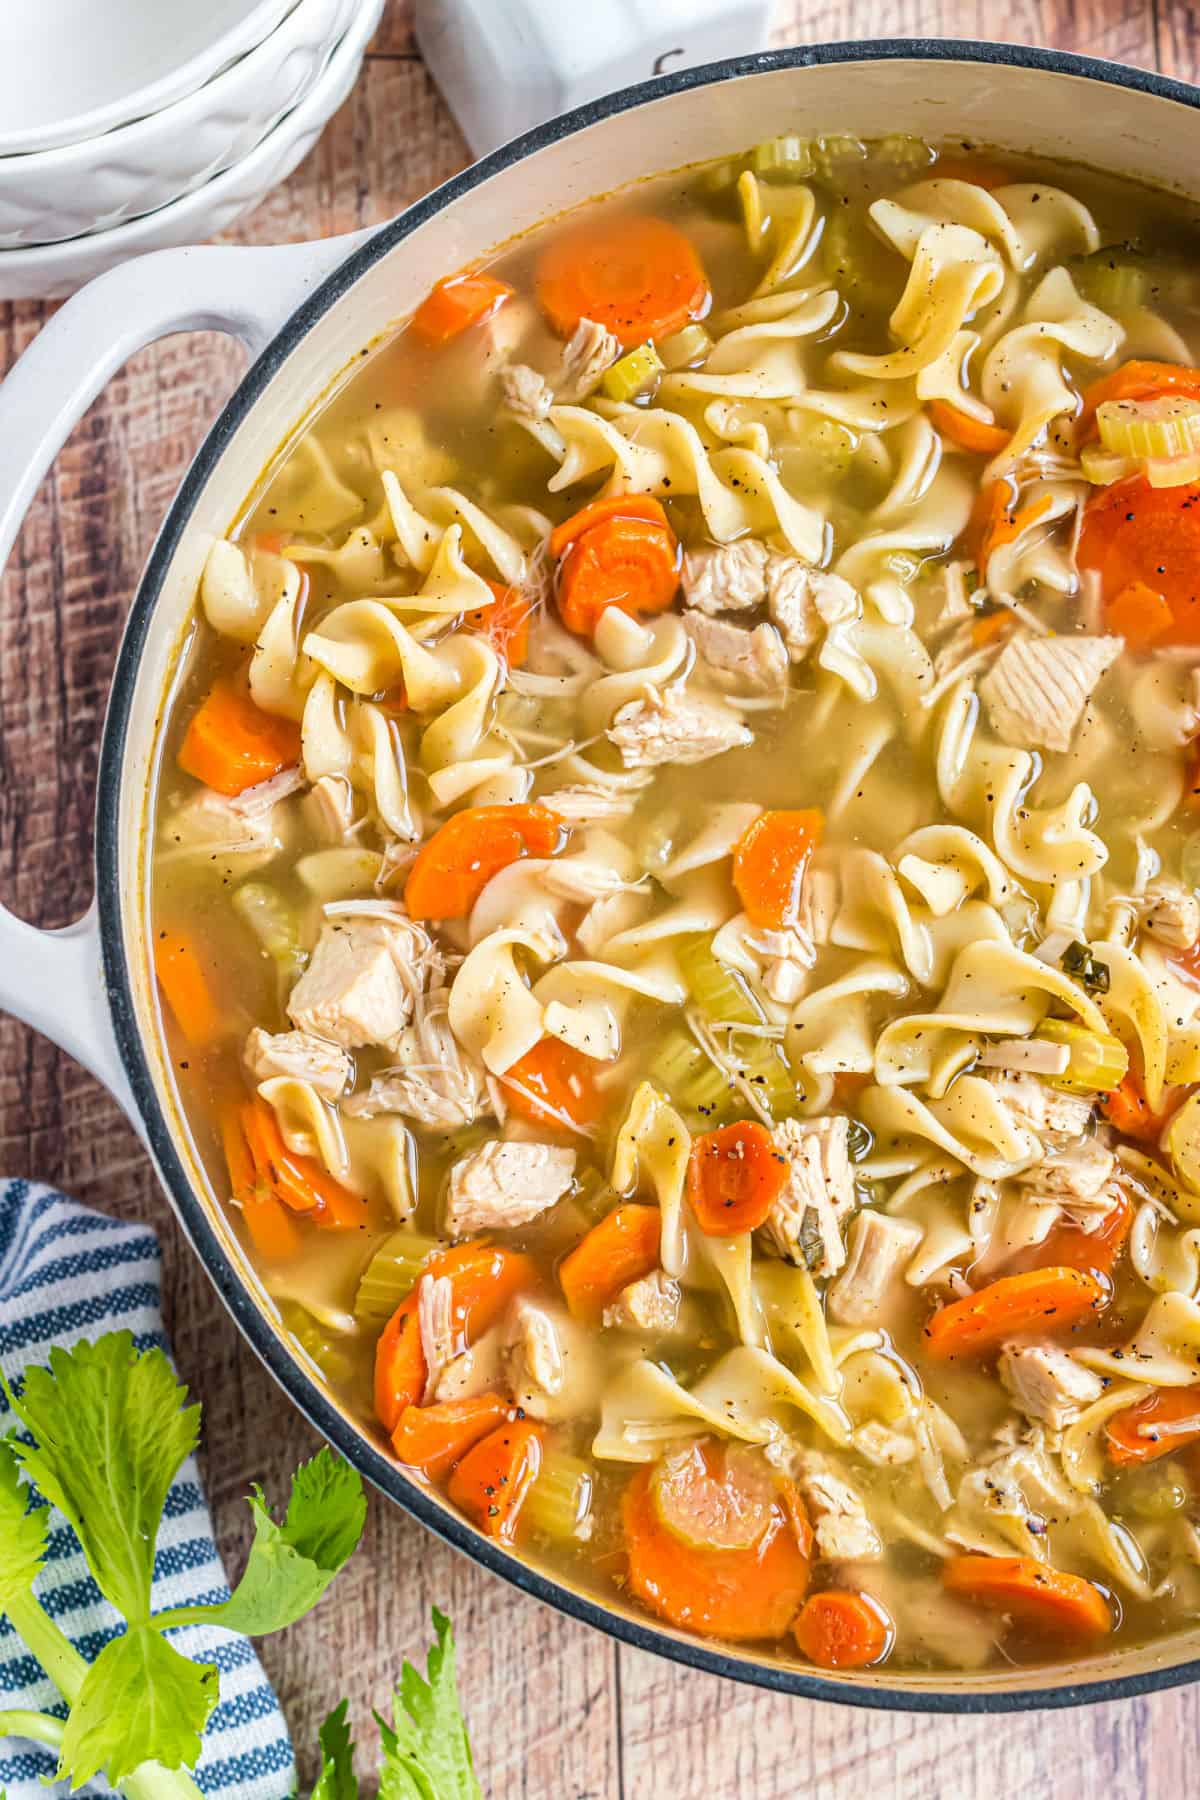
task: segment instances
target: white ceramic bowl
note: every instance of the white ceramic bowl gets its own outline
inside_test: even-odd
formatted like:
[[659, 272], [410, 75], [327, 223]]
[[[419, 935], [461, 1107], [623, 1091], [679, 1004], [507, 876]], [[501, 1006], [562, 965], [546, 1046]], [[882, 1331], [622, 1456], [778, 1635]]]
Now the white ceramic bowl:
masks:
[[351, 25], [330, 58], [324, 72], [299, 105], [286, 115], [250, 154], [184, 198], [116, 228], [50, 245], [0, 250], [0, 299], [57, 298], [71, 293], [84, 282], [145, 251], [201, 242], [224, 230], [283, 180], [311, 149], [331, 115], [340, 107], [354, 85], [365, 48], [378, 22], [385, 0], [357, 0]]
[[164, 207], [196, 190], [249, 154], [313, 87], [364, 0], [299, 0], [272, 33], [207, 83], [174, 103], [95, 138], [21, 156], [0, 156], [0, 249], [56, 243], [98, 230], [106, 230]]
[[0, 156], [29, 153], [84, 140], [160, 109], [194, 91], [267, 37], [295, 4], [295, 0], [0, 0]]

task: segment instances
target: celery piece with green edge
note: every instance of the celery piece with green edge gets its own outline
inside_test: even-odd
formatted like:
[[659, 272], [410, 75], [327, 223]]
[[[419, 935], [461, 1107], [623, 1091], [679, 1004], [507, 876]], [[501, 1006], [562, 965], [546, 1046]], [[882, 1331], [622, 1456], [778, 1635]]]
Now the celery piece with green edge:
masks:
[[595, 1472], [589, 1462], [566, 1450], [552, 1447], [544, 1452], [539, 1472], [528, 1492], [523, 1511], [523, 1520], [536, 1532], [553, 1540], [564, 1542], [577, 1541], [585, 1535], [591, 1510]]
[[[204, 1730], [218, 1698], [218, 1669], [187, 1658], [160, 1634], [179, 1625], [207, 1621], [231, 1630], [272, 1631], [292, 1623], [315, 1605], [359, 1541], [366, 1512], [360, 1477], [325, 1450], [296, 1472], [284, 1520], [276, 1523], [258, 1490], [254, 1493], [255, 1537], [243, 1576], [229, 1601], [150, 1612], [157, 1537], [170, 1484], [197, 1441], [199, 1418], [161, 1349], [137, 1350], [128, 1331], [50, 1353], [49, 1368], [31, 1367], [4, 1393], [30, 1441], [14, 1437], [0, 1443], [0, 1609], [70, 1705], [66, 1722], [26, 1712], [0, 1715], [0, 1734], [30, 1737], [59, 1749], [58, 1777], [78, 1786], [101, 1773], [130, 1800], [198, 1800], [199, 1790], [184, 1769], [198, 1760]], [[58, 1507], [78, 1539], [92, 1576], [125, 1625], [89, 1664], [79, 1653], [34, 1596], [33, 1583], [45, 1551], [47, 1510], [31, 1506], [37, 1493]]]
[[797, 181], [813, 174], [815, 167], [812, 143], [796, 135], [790, 134], [766, 140], [756, 146], [751, 155], [751, 164], [756, 174], [770, 181]]
[[393, 1699], [392, 1724], [376, 1714], [383, 1745], [378, 1792], [379, 1800], [483, 1800], [457, 1692], [453, 1638], [448, 1619], [434, 1607], [432, 1615], [437, 1641], [429, 1650], [425, 1678], [406, 1660]]
[[298, 978], [307, 961], [307, 954], [302, 947], [299, 921], [293, 909], [277, 890], [264, 882], [249, 881], [239, 885], [230, 898], [231, 906], [257, 940], [265, 953], [275, 962], [281, 980], [289, 986]]
[[375, 1252], [360, 1279], [354, 1305], [355, 1318], [363, 1325], [382, 1327], [411, 1292], [431, 1256], [440, 1246], [439, 1241], [402, 1227], [390, 1234]]
[[663, 1034], [649, 1069], [650, 1076], [682, 1110], [712, 1125], [737, 1115], [739, 1097], [727, 1077], [718, 1070], [687, 1031], [682, 1026], [673, 1026]]
[[711, 938], [702, 933], [678, 939], [676, 949], [679, 966], [692, 998], [703, 1012], [715, 1022], [760, 1023], [764, 1016], [741, 976], [717, 958], [713, 951]]
[[648, 342], [634, 348], [608, 369], [602, 380], [603, 389], [608, 398], [619, 403], [625, 403], [649, 394], [664, 371], [664, 365], [652, 343]]

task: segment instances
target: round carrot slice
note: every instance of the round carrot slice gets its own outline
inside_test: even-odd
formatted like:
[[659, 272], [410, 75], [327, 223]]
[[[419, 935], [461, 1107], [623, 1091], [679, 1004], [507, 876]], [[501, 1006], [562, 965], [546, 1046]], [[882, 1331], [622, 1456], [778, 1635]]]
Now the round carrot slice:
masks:
[[557, 1037], [546, 1037], [509, 1068], [502, 1079], [508, 1105], [513, 1112], [535, 1126], [563, 1129], [583, 1129], [595, 1123], [604, 1112], [605, 1102], [595, 1083], [596, 1062]]
[[986, 1353], [998, 1348], [1009, 1335], [1040, 1329], [1051, 1335], [1074, 1328], [1108, 1302], [1110, 1287], [1090, 1273], [1073, 1267], [1061, 1266], [1036, 1269], [1003, 1277], [975, 1293], [936, 1310], [923, 1329], [928, 1352], [940, 1358]]
[[728, 1237], [759, 1228], [788, 1181], [788, 1162], [775, 1148], [769, 1131], [758, 1120], [742, 1120], [697, 1137], [691, 1149], [687, 1173], [687, 1195], [699, 1227], [710, 1236]]
[[821, 838], [824, 820], [819, 809], [767, 810], [751, 823], [733, 850], [733, 883], [752, 926], [780, 930], [796, 921], [802, 884], [809, 861]]
[[1173, 394], [1190, 398], [1200, 398], [1200, 369], [1145, 359], [1134, 359], [1122, 365], [1115, 371], [1091, 384], [1084, 393], [1079, 419], [1080, 442], [1095, 434], [1097, 409], [1102, 403], [1149, 399], [1162, 395]]
[[834, 1669], [866, 1667], [881, 1661], [889, 1650], [893, 1635], [892, 1623], [880, 1605], [870, 1597], [857, 1591], [833, 1589], [812, 1594], [805, 1602], [793, 1628], [795, 1638], [802, 1653], [819, 1667]]
[[1105, 605], [1111, 607], [1127, 589], [1140, 583], [1170, 608], [1171, 624], [1155, 633], [1154, 646], [1196, 645], [1200, 638], [1200, 484], [1155, 489], [1141, 476], [1104, 488], [1090, 500], [1085, 510], [1077, 555], [1080, 568], [1099, 572]]
[[569, 338], [584, 317], [612, 332], [625, 348], [668, 335], [707, 312], [711, 297], [707, 280], [693, 245], [681, 231], [663, 219], [644, 215], [625, 215], [585, 223], [556, 237], [540, 257], [535, 275], [538, 300], [555, 332]]
[[969, 1553], [950, 1557], [942, 1567], [945, 1588], [977, 1604], [1008, 1615], [1013, 1622], [1032, 1631], [1066, 1639], [1083, 1639], [1107, 1634], [1113, 1627], [1113, 1615], [1101, 1590], [1085, 1578], [1048, 1567], [1030, 1557], [998, 1557]]
[[408, 875], [404, 900], [411, 919], [434, 920], [466, 917], [491, 878], [524, 855], [550, 857], [563, 841], [563, 822], [546, 808], [532, 803], [467, 808], [448, 819], [422, 847]]
[[590, 636], [604, 611], [612, 605], [631, 615], [660, 613], [671, 606], [679, 587], [680, 559], [677, 541], [668, 527], [649, 520], [613, 514], [581, 533], [558, 566], [557, 606], [564, 625], [575, 634]]
[[[699, 1483], [711, 1479], [743, 1490], [748, 1479], [746, 1469], [728, 1461], [725, 1449], [713, 1440], [703, 1441], [700, 1458], [687, 1466], [694, 1472], [696, 1509], [690, 1511], [688, 1491], [682, 1477], [672, 1484], [670, 1503], [673, 1526], [664, 1523], [655, 1494], [656, 1471], [647, 1467], [634, 1476], [622, 1499], [622, 1519], [628, 1555], [629, 1590], [654, 1612], [678, 1627], [729, 1640], [778, 1639], [786, 1632], [808, 1587], [812, 1537], [799, 1495], [781, 1482], [767, 1512], [766, 1522], [747, 1547], [713, 1548], [701, 1541], [704, 1516], [711, 1512], [711, 1502]], [[758, 1494], [732, 1503], [730, 1513], [758, 1506]], [[688, 1537], [678, 1528], [684, 1516], [690, 1516]]]

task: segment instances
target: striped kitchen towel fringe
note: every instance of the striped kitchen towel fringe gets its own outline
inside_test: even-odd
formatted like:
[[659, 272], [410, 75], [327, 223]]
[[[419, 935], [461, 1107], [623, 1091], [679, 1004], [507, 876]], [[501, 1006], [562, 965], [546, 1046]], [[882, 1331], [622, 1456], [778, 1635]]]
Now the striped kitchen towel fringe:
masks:
[[[0, 1180], [0, 1371], [9, 1379], [31, 1363], [46, 1363], [51, 1346], [66, 1346], [122, 1328], [131, 1331], [138, 1346], [166, 1346], [161, 1313], [159, 1248], [150, 1228], [105, 1217], [38, 1183]], [[296, 1789], [291, 1743], [278, 1703], [250, 1642], [224, 1631], [193, 1625], [172, 1638], [182, 1652], [218, 1665], [221, 1697], [206, 1734], [196, 1782], [212, 1800], [282, 1800]], [[194, 1458], [188, 1458], [169, 1493], [160, 1534], [153, 1592], [155, 1609], [224, 1598], [228, 1592]], [[115, 1632], [113, 1616], [95, 1585], [72, 1533], [61, 1520], [51, 1529], [48, 1561], [38, 1581], [39, 1599], [85, 1657], [92, 1659]], [[66, 1713], [55, 1689], [0, 1615], [0, 1707]], [[42, 1800], [56, 1760], [49, 1750], [15, 1740], [0, 1740], [0, 1793], [12, 1800]], [[111, 1794], [104, 1784], [90, 1783], [79, 1792], [89, 1797]], [[0, 1433], [6, 1426], [7, 1405], [0, 1397]]]

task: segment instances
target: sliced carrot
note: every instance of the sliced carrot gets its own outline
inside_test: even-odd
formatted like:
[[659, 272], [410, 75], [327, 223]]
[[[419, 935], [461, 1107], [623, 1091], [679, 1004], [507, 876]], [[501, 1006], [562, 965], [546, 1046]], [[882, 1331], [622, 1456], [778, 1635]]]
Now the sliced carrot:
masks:
[[615, 519], [636, 519], [670, 529], [666, 513], [660, 502], [650, 495], [628, 494], [600, 498], [589, 503], [553, 529], [548, 540], [551, 555], [557, 561], [593, 526]]
[[1106, 608], [1106, 624], [1109, 631], [1125, 638], [1126, 648], [1135, 653], [1142, 651], [1162, 637], [1173, 625], [1174, 615], [1164, 596], [1139, 580], [1128, 583]]
[[1195, 577], [1200, 555], [1200, 484], [1155, 488], [1140, 475], [1097, 491], [1085, 507], [1077, 554], [1079, 568], [1099, 572], [1105, 606], [1111, 610], [1129, 587], [1146, 587], [1164, 603], [1172, 616], [1167, 626], [1154, 635], [1155, 646], [1200, 644], [1200, 584]]
[[1096, 433], [1096, 415], [1098, 407], [1105, 402], [1139, 400], [1170, 394], [1200, 399], [1200, 369], [1148, 360], [1134, 359], [1093, 383], [1085, 390], [1078, 423], [1081, 444]]
[[298, 761], [300, 750], [300, 727], [294, 722], [263, 711], [249, 697], [226, 680], [217, 681], [190, 721], [177, 757], [180, 768], [220, 794], [233, 797], [266, 780]]
[[1110, 1278], [1130, 1232], [1134, 1214], [1133, 1206], [1126, 1196], [1122, 1194], [1096, 1229], [1089, 1232], [1074, 1224], [1062, 1223], [1054, 1226], [1042, 1243], [1032, 1247], [1012, 1260], [1010, 1267], [1013, 1272], [1037, 1268], [1068, 1267], [1080, 1270], [1106, 1280]]
[[437, 920], [466, 917], [490, 879], [522, 856], [550, 857], [561, 845], [563, 834], [562, 821], [545, 807], [531, 803], [467, 808], [448, 819], [422, 847], [408, 875], [404, 901], [413, 920]]
[[[808, 1587], [812, 1540], [802, 1500], [790, 1485], [780, 1482], [764, 1510], [756, 1481], [747, 1492], [744, 1477], [724, 1446], [708, 1438], [691, 1459], [697, 1485], [715, 1480], [729, 1490], [721, 1516], [736, 1518], [752, 1508], [762, 1527], [749, 1547], [713, 1547], [702, 1540], [703, 1522], [711, 1502], [710, 1494], [698, 1495], [694, 1528], [682, 1532], [667, 1522], [657, 1494], [659, 1469], [639, 1470], [624, 1492], [621, 1511], [628, 1559], [628, 1584], [633, 1594], [660, 1616], [683, 1629], [733, 1640], [775, 1639], [787, 1632]], [[677, 1517], [688, 1496], [674, 1479], [670, 1517]]]
[[678, 543], [669, 527], [646, 519], [614, 514], [588, 528], [574, 541], [559, 566], [556, 603], [565, 627], [580, 635], [591, 635], [604, 612], [612, 605], [633, 616], [662, 612], [671, 605], [679, 588], [680, 558]]
[[477, 1442], [512, 1416], [508, 1401], [498, 1393], [486, 1394], [424, 1406], [410, 1405], [405, 1408], [392, 1435], [393, 1448], [403, 1463], [420, 1469], [430, 1479], [441, 1480]]
[[1106, 1429], [1108, 1458], [1117, 1466], [1148, 1463], [1200, 1439], [1200, 1383], [1182, 1388], [1160, 1388], [1110, 1417]]
[[1052, 498], [1047, 494], [1023, 507], [1019, 505], [1017, 488], [1010, 478], [1004, 477], [983, 487], [975, 503], [965, 534], [965, 542], [975, 561], [981, 575], [985, 574], [990, 557], [999, 549], [1014, 541], [1025, 531], [1037, 523], [1053, 506]]
[[558, 1038], [546, 1037], [507, 1070], [502, 1080], [509, 1107], [515, 1114], [536, 1126], [581, 1130], [594, 1125], [606, 1109], [604, 1097], [595, 1084], [595, 1061]]
[[1099, 1588], [1085, 1578], [1051, 1568], [1029, 1557], [995, 1557], [974, 1553], [952, 1555], [943, 1565], [943, 1583], [949, 1591], [986, 1608], [1006, 1614], [1015, 1623], [1034, 1632], [1050, 1634], [1057, 1638], [1080, 1639], [1103, 1635], [1112, 1630], [1113, 1620], [1109, 1605]]
[[432, 348], [444, 345], [472, 326], [491, 316], [515, 291], [503, 281], [481, 272], [464, 272], [438, 281], [412, 316], [411, 330]]
[[1151, 1108], [1146, 1097], [1141, 1077], [1132, 1069], [1116, 1088], [1101, 1097], [1100, 1107], [1107, 1120], [1124, 1135], [1145, 1142], [1156, 1143], [1179, 1104], [1178, 1094], [1172, 1089], [1165, 1090], [1158, 1110]]
[[496, 596], [493, 605], [468, 611], [462, 620], [465, 629], [488, 640], [510, 668], [520, 667], [528, 655], [529, 623], [532, 607], [528, 597], [519, 590], [489, 580], [487, 584]]
[[194, 939], [186, 932], [177, 929], [157, 931], [154, 943], [154, 963], [157, 980], [179, 1029], [190, 1046], [199, 1048], [212, 1043], [223, 1034], [224, 1024], [222, 1014], [214, 998]]
[[805, 1602], [793, 1626], [794, 1635], [801, 1653], [818, 1666], [831, 1669], [866, 1667], [881, 1661], [888, 1652], [893, 1634], [890, 1621], [877, 1602], [868, 1596], [854, 1590], [832, 1589], [813, 1594]]
[[691, 241], [671, 223], [649, 215], [625, 215], [590, 221], [556, 236], [538, 260], [535, 279], [538, 301], [556, 333], [569, 338], [584, 317], [608, 329], [626, 348], [671, 334], [706, 312], [712, 298], [703, 269]]
[[969, 452], [990, 456], [997, 454], [1005, 449], [1010, 440], [1010, 433], [996, 425], [981, 421], [944, 401], [932, 400], [928, 406], [930, 418], [936, 430], [959, 447]]
[[230, 1179], [231, 1199], [241, 1212], [254, 1247], [268, 1262], [277, 1263], [291, 1259], [301, 1248], [301, 1238], [290, 1215], [266, 1185], [258, 1181], [256, 1168], [242, 1125], [238, 1106], [231, 1105], [221, 1109], [220, 1132]]
[[757, 1120], [741, 1120], [697, 1137], [692, 1145], [687, 1172], [687, 1196], [697, 1222], [706, 1234], [723, 1238], [761, 1227], [788, 1180], [789, 1164], [775, 1148], [769, 1131]]
[[314, 1224], [331, 1229], [358, 1229], [366, 1225], [369, 1209], [367, 1201], [338, 1182], [316, 1159], [291, 1152], [283, 1138], [274, 1110], [260, 1095], [242, 1109], [242, 1126], [256, 1166], [258, 1180], [273, 1191], [288, 1208], [309, 1218]]
[[733, 849], [732, 881], [752, 926], [778, 930], [795, 923], [798, 912], [802, 885], [810, 858], [820, 842], [824, 824], [823, 814], [818, 809], [768, 810], [751, 823]]
[[976, 648], [982, 648], [1007, 634], [1015, 622], [1015, 615], [1008, 609], [1002, 607], [993, 612], [977, 618], [971, 623], [971, 639]]
[[1003, 1277], [973, 1294], [947, 1304], [935, 1311], [924, 1327], [925, 1345], [931, 1354], [941, 1358], [983, 1354], [998, 1348], [1010, 1335], [1040, 1329], [1052, 1334], [1071, 1329], [1098, 1311], [1107, 1301], [1109, 1288], [1087, 1272], [1071, 1267], [1046, 1267]]
[[528, 1420], [520, 1419], [504, 1424], [475, 1444], [453, 1470], [447, 1491], [450, 1499], [488, 1536], [511, 1544], [515, 1536], [521, 1510], [541, 1467], [544, 1436], [543, 1428]]
[[1018, 182], [1020, 178], [1011, 167], [982, 155], [959, 158], [939, 158], [925, 179], [957, 180], [985, 188], [989, 191]]
[[[451, 1323], [456, 1337], [466, 1349], [496, 1323], [515, 1295], [536, 1285], [536, 1267], [526, 1255], [473, 1241], [434, 1253], [427, 1264], [421, 1278], [447, 1276], [451, 1283]], [[375, 1367], [375, 1411], [389, 1434], [395, 1430], [405, 1406], [420, 1404], [428, 1372], [418, 1326], [419, 1281], [390, 1319], [377, 1344]]]
[[563, 1260], [558, 1269], [559, 1282], [571, 1314], [587, 1322], [598, 1323], [606, 1306], [627, 1286], [656, 1270], [660, 1255], [661, 1215], [656, 1207], [628, 1203], [617, 1208], [594, 1226]]

